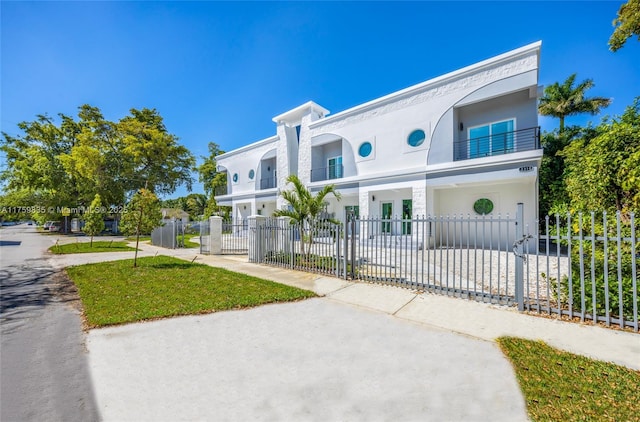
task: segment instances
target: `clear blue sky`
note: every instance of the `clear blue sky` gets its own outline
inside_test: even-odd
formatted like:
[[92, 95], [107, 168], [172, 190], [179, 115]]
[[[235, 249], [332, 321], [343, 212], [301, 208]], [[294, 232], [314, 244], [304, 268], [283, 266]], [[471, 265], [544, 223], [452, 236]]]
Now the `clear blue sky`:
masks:
[[[640, 43], [632, 38], [618, 53], [609, 52], [607, 43], [616, 13], [623, 1], [449, 2], [68, 2], [22, 2], [1, 1], [1, 130], [14, 135], [19, 133], [16, 124], [44, 113], [75, 115], [78, 106], [87, 103], [100, 108], [108, 119], [116, 120], [126, 115], [130, 108], [156, 108], [164, 118], [167, 128], [198, 157], [207, 153], [207, 142], [214, 141], [227, 151], [276, 134], [272, 117], [312, 99], [334, 113], [538, 40], [543, 40], [539, 81], [546, 86], [577, 72], [579, 80], [592, 77], [597, 85], [589, 94], [614, 98], [605, 114], [620, 114], [640, 92]], [[600, 122], [600, 117], [569, 118], [568, 123]], [[557, 120], [541, 118], [542, 129], [550, 130], [557, 126]], [[173, 197], [187, 194], [181, 188]], [[201, 186], [195, 185], [194, 192], [202, 192]]]

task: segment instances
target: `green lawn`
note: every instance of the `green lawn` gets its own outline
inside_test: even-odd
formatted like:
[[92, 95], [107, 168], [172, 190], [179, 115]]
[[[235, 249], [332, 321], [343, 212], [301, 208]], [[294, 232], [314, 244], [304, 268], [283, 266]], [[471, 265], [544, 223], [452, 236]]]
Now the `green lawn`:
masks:
[[67, 272], [78, 288], [83, 305], [87, 324], [91, 327], [96, 327], [180, 315], [197, 314], [251, 307], [267, 303], [295, 301], [316, 296], [313, 292], [300, 289], [226, 270], [164, 256], [138, 258], [138, 267], [133, 269], [133, 260], [115, 261], [71, 267], [67, 268]]
[[594, 360], [553, 348], [542, 342], [509, 337], [497, 339], [500, 347], [513, 364], [518, 381], [525, 397], [529, 416], [532, 421], [640, 421], [640, 372], [613, 364]]
[[118, 241], [120, 242], [112, 241], [94, 241], [92, 247], [89, 242], [78, 242], [59, 245], [55, 245], [49, 248], [49, 251], [55, 254], [64, 254], [85, 253], [108, 252], [135, 251], [135, 248], [129, 247], [128, 242]]
[[[200, 234], [186, 234], [184, 237], [184, 248], [193, 248], [200, 247], [200, 244], [192, 241], [190, 241], [194, 238], [199, 238]], [[181, 240], [181, 236], [178, 236], [178, 239]]]
[[[139, 239], [140, 242], [146, 241], [150, 241], [151, 240], [151, 236], [149, 235], [141, 235]], [[136, 242], [136, 236], [130, 236], [124, 240]]]

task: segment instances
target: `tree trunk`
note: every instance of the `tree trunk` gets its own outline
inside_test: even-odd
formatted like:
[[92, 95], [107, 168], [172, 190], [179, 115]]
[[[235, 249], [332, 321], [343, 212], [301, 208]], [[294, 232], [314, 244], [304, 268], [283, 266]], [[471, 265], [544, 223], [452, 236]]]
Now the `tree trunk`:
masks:
[[140, 214], [136, 230], [136, 244], [134, 256], [134, 268], [137, 267], [137, 258], [139, 242], [140, 232], [140, 227], [142, 223], [143, 211], [142, 206], [140, 209]]

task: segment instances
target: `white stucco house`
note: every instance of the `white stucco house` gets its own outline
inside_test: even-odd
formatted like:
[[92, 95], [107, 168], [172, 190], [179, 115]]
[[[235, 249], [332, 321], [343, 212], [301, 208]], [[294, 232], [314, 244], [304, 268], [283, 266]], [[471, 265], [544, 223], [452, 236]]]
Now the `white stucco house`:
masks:
[[[513, 215], [519, 202], [524, 203], [525, 221], [534, 228], [538, 210], [538, 171], [542, 156], [539, 138], [537, 99], [542, 90], [537, 84], [541, 42], [536, 42], [332, 115], [327, 109], [311, 101], [274, 117], [275, 135], [218, 156], [219, 170], [229, 173], [226, 194], [215, 196], [218, 204], [231, 206], [234, 218], [244, 218], [254, 214], [269, 216], [276, 209], [287, 206], [279, 196], [280, 189], [287, 189], [285, 178], [294, 173], [313, 191], [333, 182], [343, 196], [340, 202], [330, 199], [327, 211], [342, 220], [346, 208], [363, 216], [404, 216], [475, 214], [474, 205], [479, 199], [489, 199], [493, 205], [492, 213]], [[407, 226], [387, 227], [381, 229], [400, 233]]]

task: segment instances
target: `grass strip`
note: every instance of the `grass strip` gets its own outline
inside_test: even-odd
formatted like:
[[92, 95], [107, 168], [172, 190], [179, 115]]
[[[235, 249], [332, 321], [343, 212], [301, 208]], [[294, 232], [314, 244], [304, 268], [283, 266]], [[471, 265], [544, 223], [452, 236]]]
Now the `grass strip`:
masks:
[[269, 303], [294, 301], [317, 296], [313, 292], [222, 269], [165, 256], [138, 258], [138, 267], [133, 269], [133, 260], [126, 260], [83, 265], [67, 268], [67, 273], [76, 285], [83, 304], [86, 321], [89, 327], [97, 327], [172, 316], [207, 313], [225, 310], [247, 308]]
[[535, 341], [511, 337], [498, 338], [498, 343], [515, 368], [516, 376], [525, 397], [529, 417], [533, 421], [640, 421], [640, 372], [614, 364], [595, 360], [553, 348], [541, 341]]
[[[141, 235], [139, 239], [140, 242], [146, 241], [150, 241], [151, 240], [151, 236], [149, 235]], [[130, 241], [131, 243], [131, 241], [135, 242], [136, 240], [136, 236], [130, 236], [125, 239], [125, 240]]]
[[135, 248], [128, 246], [128, 242], [118, 241], [94, 241], [92, 246], [89, 242], [78, 242], [59, 245], [59, 243], [49, 248], [49, 251], [54, 254], [66, 254], [85, 253], [108, 252], [114, 252], [135, 251]]
[[[198, 234], [188, 234], [184, 235], [184, 240], [183, 247], [186, 248], [193, 248], [200, 247], [200, 244], [192, 241], [193, 238], [198, 238], [199, 240], [200, 235]], [[183, 237], [179, 234], [178, 239], [180, 239]]]

